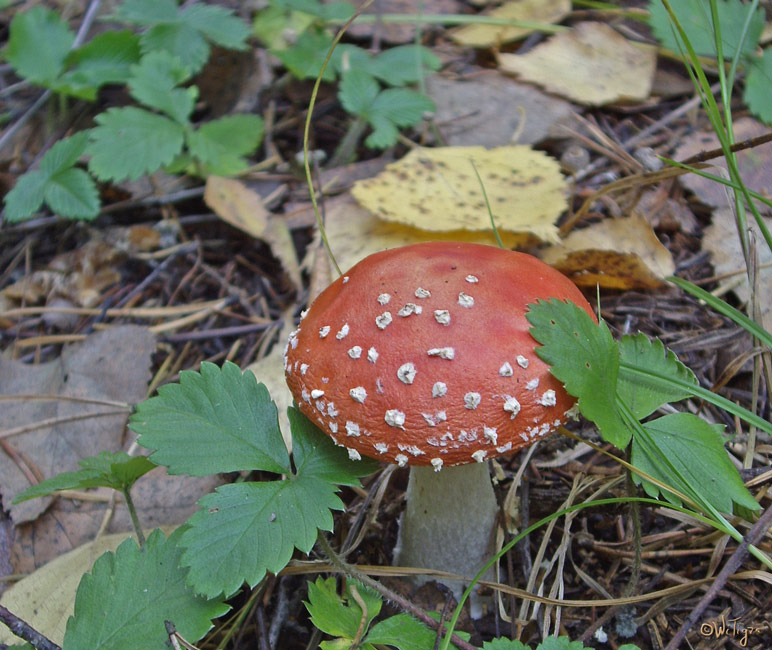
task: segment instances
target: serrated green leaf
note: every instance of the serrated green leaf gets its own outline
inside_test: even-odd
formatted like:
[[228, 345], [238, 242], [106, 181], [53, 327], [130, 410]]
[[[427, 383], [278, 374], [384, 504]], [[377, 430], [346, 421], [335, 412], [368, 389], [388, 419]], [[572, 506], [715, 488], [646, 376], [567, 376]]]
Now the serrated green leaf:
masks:
[[180, 13], [180, 20], [200, 32], [210, 41], [224, 48], [236, 50], [243, 50], [247, 48], [246, 41], [250, 34], [250, 30], [247, 24], [230, 10], [219, 6], [207, 4], [191, 4], [182, 9]]
[[168, 650], [168, 635], [163, 621], [172, 621], [180, 635], [192, 642], [201, 638], [211, 627], [211, 620], [226, 613], [229, 607], [219, 599], [207, 600], [196, 595], [185, 585], [186, 571], [179, 567], [180, 549], [177, 543], [179, 536], [176, 532], [167, 540], [158, 529], [148, 537], [144, 550], [139, 549], [133, 539], [128, 539], [119, 546], [115, 553], [107, 552], [97, 559], [91, 572], [83, 576], [76, 594], [74, 615], [68, 621], [62, 648], [66, 650], [82, 650], [86, 648], [108, 650]]
[[57, 81], [54, 88], [57, 92], [62, 92], [93, 101], [96, 96], [96, 92], [103, 84], [118, 84], [126, 82], [130, 75], [130, 66], [140, 60], [139, 37], [128, 30], [120, 31], [108, 31], [96, 37], [86, 45], [73, 51], [67, 56], [66, 64], [72, 68], [63, 74]]
[[235, 364], [227, 362], [221, 369], [210, 363], [203, 363], [199, 372], [187, 371], [180, 372], [180, 383], [161, 386], [157, 395], [141, 403], [130, 419], [130, 428], [140, 435], [139, 444], [155, 452], [151, 455], [153, 462], [168, 467], [170, 473], [200, 476], [217, 473], [247, 470], [261, 470], [282, 474], [292, 473], [288, 453], [279, 429], [277, 410], [264, 385], [258, 384], [252, 372], [243, 373]]
[[605, 323], [596, 324], [586, 312], [572, 303], [551, 299], [530, 305], [526, 316], [531, 325], [531, 335], [543, 345], [536, 350], [539, 357], [551, 365], [551, 373], [565, 384], [567, 392], [577, 398], [577, 406], [584, 416], [596, 423], [604, 439], [620, 448], [626, 447], [631, 435], [616, 407], [616, 393], [619, 368], [619, 349]]
[[531, 648], [519, 641], [502, 638], [497, 638], [483, 643], [482, 650], [531, 650]]
[[430, 98], [420, 93], [411, 90], [398, 88], [389, 88], [380, 93], [375, 99], [370, 110], [370, 116], [382, 116], [398, 126], [411, 126], [417, 124], [422, 120], [425, 113], [436, 111], [436, 105]]
[[[644, 334], [640, 333], [634, 336], [627, 335], [622, 337], [619, 347], [621, 361], [655, 372], [666, 377], [670, 377], [697, 385], [697, 380], [693, 372], [682, 363], [672, 351], [666, 350], [663, 343], [658, 339], [650, 339]], [[617, 383], [617, 393], [628, 405], [637, 419], [641, 419], [649, 415], [665, 403], [673, 402], [688, 398], [692, 394], [676, 387], [663, 388], [661, 385], [638, 378], [631, 380], [621, 374]]]
[[[437, 632], [407, 614], [398, 614], [375, 624], [366, 637], [367, 642], [374, 645], [386, 645], [394, 647], [400, 650], [433, 650], [436, 646]], [[464, 640], [469, 640], [469, 634], [458, 631], [454, 632]], [[434, 611], [428, 614], [438, 620], [438, 616]], [[451, 648], [457, 648], [456, 644], [451, 644]]]
[[116, 20], [140, 26], [152, 26], [160, 23], [173, 22], [179, 19], [178, 3], [174, 0], [124, 0], [117, 7], [112, 17]]
[[237, 173], [246, 168], [247, 162], [240, 156], [250, 154], [258, 147], [263, 135], [263, 121], [259, 116], [242, 114], [223, 117], [206, 123], [188, 135], [188, 146], [190, 153], [205, 165], [211, 173], [219, 175], [229, 175]]
[[47, 182], [45, 189], [45, 201], [53, 212], [67, 218], [89, 220], [97, 217], [100, 207], [100, 201], [98, 189], [94, 181], [88, 173], [81, 169], [69, 168], [52, 175]]
[[439, 70], [442, 61], [430, 50], [424, 46], [408, 45], [402, 45], [385, 50], [374, 57], [372, 64], [368, 71], [379, 79], [392, 86], [402, 86], [406, 84], [418, 82], [424, 74], [424, 68], [431, 70]]
[[6, 221], [13, 223], [29, 218], [42, 207], [45, 197], [45, 189], [49, 177], [38, 169], [23, 174], [17, 181], [14, 187], [8, 192], [4, 198]]
[[15, 496], [13, 503], [18, 503], [30, 499], [45, 496], [57, 491], [73, 489], [83, 489], [99, 487], [108, 487], [119, 491], [129, 489], [137, 479], [157, 466], [141, 455], [133, 457], [124, 452], [101, 452], [98, 456], [86, 458], [79, 461], [80, 470], [72, 472], [65, 472], [30, 487]]
[[338, 97], [344, 109], [349, 113], [367, 118], [375, 100], [381, 90], [380, 86], [373, 76], [357, 67], [343, 74], [339, 87]]
[[743, 97], [751, 112], [767, 124], [772, 124], [772, 48], [766, 48], [761, 57], [750, 58]]
[[[670, 0], [670, 5], [696, 54], [706, 56], [716, 57], [715, 36], [709, 0]], [[750, 4], [743, 4], [740, 0], [716, 0], [721, 35], [723, 55], [728, 61], [737, 55], [739, 42]], [[649, 0], [649, 22], [656, 38], [667, 48], [676, 53], [680, 52], [676, 35], [670, 21], [670, 16], [661, 0]], [[764, 11], [759, 7], [754, 13], [745, 40], [742, 45], [741, 54], [745, 56], [752, 54], [758, 44], [764, 24]]]
[[87, 145], [88, 137], [88, 131], [81, 131], [69, 137], [58, 141], [51, 148], [41, 159], [40, 168], [44, 175], [50, 177], [75, 165], [83, 154]]
[[[712, 425], [691, 413], [674, 413], [658, 418], [642, 425], [648, 436], [644, 439], [637, 433], [633, 438], [631, 461], [634, 466], [664, 483], [671, 485], [687, 495], [696, 494], [720, 512], [732, 513], [732, 501], [741, 506], [756, 511], [759, 507], [745, 487], [736, 469], [728, 457], [721, 435], [722, 425]], [[649, 495], [656, 497], [660, 490], [654, 485], [637, 477], [635, 481], [641, 484]], [[673, 503], [678, 503], [678, 499], [666, 491], [663, 496]]]
[[62, 71], [65, 59], [74, 41], [75, 35], [58, 13], [47, 9], [40, 5], [25, 12], [16, 14], [11, 22], [8, 44], [5, 50], [5, 57], [19, 76], [33, 83], [46, 86], [53, 83]]
[[[332, 43], [333, 37], [325, 31], [305, 31], [291, 48], [274, 53], [294, 76], [300, 79], [314, 79], [318, 77]], [[340, 54], [336, 49], [332, 55], [330, 62], [325, 69], [322, 79], [329, 82], [335, 80], [335, 71], [340, 65]]]
[[315, 582], [308, 582], [308, 600], [305, 604], [314, 626], [328, 635], [348, 638], [350, 644], [357, 634], [362, 620], [362, 609], [351, 595], [351, 584], [355, 584], [357, 591], [367, 610], [367, 615], [364, 629], [367, 630], [372, 621], [379, 614], [382, 604], [379, 595], [359, 583], [347, 580], [346, 589], [346, 598], [341, 598], [337, 592], [336, 579], [318, 577]]
[[[255, 483], [242, 483], [223, 486], [199, 501], [201, 508], [189, 521], [189, 529], [184, 533], [182, 543], [186, 548], [182, 563], [190, 568], [189, 581], [200, 594], [234, 593], [245, 582], [253, 587], [269, 571], [275, 573], [285, 567], [295, 548], [307, 553], [313, 546], [319, 530], [331, 531], [333, 523], [331, 510], [343, 510], [343, 504], [337, 495], [338, 487], [331, 479], [340, 479], [340, 483], [350, 485], [370, 467], [360, 461], [350, 461], [343, 449], [336, 447], [329, 438], [306, 421], [301, 427], [296, 425], [305, 418], [291, 408], [290, 417], [296, 473], [283, 480]], [[280, 439], [278, 429], [275, 436]]]
[[98, 179], [108, 181], [135, 180], [144, 174], [155, 172], [163, 166], [171, 162], [182, 149], [184, 142], [184, 128], [173, 120], [135, 107], [109, 108], [94, 119], [99, 125], [90, 131], [91, 140], [85, 152], [92, 156], [88, 168]]
[[198, 95], [197, 87], [180, 88], [176, 87], [190, 78], [190, 73], [175, 55], [163, 51], [149, 53], [143, 56], [139, 63], [131, 67], [131, 77], [128, 83], [131, 95], [138, 101], [149, 107], [159, 110], [181, 124], [187, 123]]
[[592, 650], [592, 648], [586, 647], [581, 641], [571, 641], [569, 637], [563, 636], [557, 637], [551, 636], [543, 640], [535, 650]]
[[144, 54], [156, 51], [164, 51], [176, 56], [191, 73], [196, 73], [201, 69], [209, 58], [211, 49], [207, 41], [199, 31], [187, 24], [181, 23], [167, 23], [155, 25], [141, 35], [141, 47]]

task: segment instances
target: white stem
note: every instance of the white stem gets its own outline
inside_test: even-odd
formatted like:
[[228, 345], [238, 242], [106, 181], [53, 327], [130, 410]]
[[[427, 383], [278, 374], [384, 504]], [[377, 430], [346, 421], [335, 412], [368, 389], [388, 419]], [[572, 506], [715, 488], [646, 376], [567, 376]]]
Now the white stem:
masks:
[[[495, 540], [494, 535], [497, 505], [489, 474], [488, 462], [444, 468], [438, 473], [431, 467], [411, 467], [407, 490], [407, 503], [401, 524], [398, 544], [395, 550], [396, 565], [435, 569], [455, 573], [472, 579], [492, 554]], [[440, 581], [453, 591], [456, 598], [460, 597], [464, 584], [459, 581]], [[473, 601], [472, 614], [479, 613], [479, 606]]]

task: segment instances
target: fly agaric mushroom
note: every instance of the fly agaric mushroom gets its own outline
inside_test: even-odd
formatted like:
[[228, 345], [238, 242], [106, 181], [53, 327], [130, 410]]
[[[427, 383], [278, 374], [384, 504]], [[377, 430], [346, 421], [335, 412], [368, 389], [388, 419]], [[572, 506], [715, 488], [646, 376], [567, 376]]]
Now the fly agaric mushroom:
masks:
[[[396, 560], [401, 565], [438, 569], [472, 578], [491, 555], [497, 507], [486, 460], [516, 451], [547, 435], [560, 425], [575, 402], [536, 353], [526, 317], [527, 303], [552, 298], [571, 301], [593, 315], [590, 305], [570, 280], [533, 256], [482, 245], [452, 242], [429, 242], [383, 251], [361, 261], [319, 295], [290, 336], [285, 355], [286, 379], [300, 410], [356, 459], [366, 456], [411, 468]], [[458, 594], [462, 584], [445, 582]]]

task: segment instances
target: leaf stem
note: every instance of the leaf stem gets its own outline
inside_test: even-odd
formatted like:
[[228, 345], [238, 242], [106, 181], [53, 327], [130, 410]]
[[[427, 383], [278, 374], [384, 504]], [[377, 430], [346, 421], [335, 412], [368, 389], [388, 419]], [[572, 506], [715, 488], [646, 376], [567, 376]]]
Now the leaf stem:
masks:
[[133, 527], [134, 527], [140, 549], [144, 549], [146, 541], [133, 500], [130, 493], [130, 489], [128, 486], [124, 486], [121, 490], [130, 515]]

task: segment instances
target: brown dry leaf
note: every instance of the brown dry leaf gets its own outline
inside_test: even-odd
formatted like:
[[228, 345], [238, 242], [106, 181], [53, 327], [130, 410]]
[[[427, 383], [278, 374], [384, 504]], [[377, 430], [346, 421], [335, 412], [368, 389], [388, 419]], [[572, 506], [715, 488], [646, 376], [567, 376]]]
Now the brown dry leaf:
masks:
[[435, 121], [447, 144], [453, 146], [479, 145], [490, 148], [510, 144], [534, 144], [550, 137], [552, 126], [562, 121], [567, 121], [573, 110], [571, 104], [559, 98], [545, 94], [536, 88], [519, 82], [494, 70], [484, 70], [479, 68], [459, 79], [452, 79], [438, 74], [430, 76], [426, 81], [426, 90], [437, 106]]
[[576, 25], [573, 29], [556, 35], [523, 55], [499, 54], [499, 68], [506, 72], [517, 74], [523, 79], [577, 102], [590, 105], [601, 105], [619, 101], [642, 101], [649, 96], [656, 64], [656, 48], [633, 44], [606, 24], [594, 22], [584, 22]]
[[[739, 171], [746, 186], [768, 198], [772, 197], [772, 141], [753, 148], [741, 151], [736, 154]], [[689, 174], [681, 177], [681, 182], [696, 195], [701, 202], [713, 207], [724, 207], [729, 206], [731, 189], [721, 184], [695, 174]], [[718, 140], [713, 131], [699, 131], [684, 138], [683, 143], [675, 152], [675, 160], [684, 160], [696, 154], [718, 148]], [[750, 117], [744, 117], [734, 121], [734, 141], [739, 142], [766, 134], [770, 129], [760, 122]], [[708, 162], [715, 167], [704, 170], [710, 173], [728, 178], [728, 174], [717, 169], [726, 170], [725, 158], [721, 157]], [[771, 208], [757, 201], [758, 209], [769, 214]]]
[[[376, 35], [386, 43], [397, 44], [411, 43], [415, 38], [416, 24], [407, 20], [400, 22], [379, 22], [356, 22], [348, 27], [347, 35], [356, 38], [368, 39]], [[415, 16], [418, 12], [415, 0], [374, 0], [363, 12], [364, 16], [376, 16], [386, 14], [397, 14], [405, 16]], [[462, 5], [458, 0], [422, 0], [420, 6], [423, 14], [456, 14], [461, 13]], [[420, 28], [424, 31], [432, 25], [421, 24]]]
[[[711, 225], [706, 228], [702, 243], [703, 249], [710, 252], [712, 264], [717, 275], [733, 274], [721, 282], [721, 288], [725, 291], [731, 288], [745, 304], [750, 300], [751, 294], [745, 269], [745, 263], [733, 213], [730, 208], [714, 210]], [[763, 325], [767, 331], [772, 331], [772, 253], [766, 245], [754, 220], [750, 217], [749, 224], [755, 236], [757, 253], [759, 258], [758, 283], [759, 288], [754, 297], [758, 302]], [[767, 228], [772, 230], [772, 217], [765, 220]]]
[[608, 219], [584, 229], [574, 231], [560, 243], [543, 251], [542, 259], [570, 277], [578, 286], [593, 287], [597, 284], [604, 288], [625, 289], [641, 289], [662, 287], [664, 278], [673, 273], [675, 266], [669, 251], [661, 244], [645, 219], [636, 213], [629, 217], [621, 219]]
[[[571, 0], [511, 0], [485, 13], [490, 17], [535, 23], [551, 24], [559, 22], [571, 11]], [[450, 32], [451, 38], [461, 46], [482, 48], [491, 47], [510, 42], [523, 38], [535, 30], [523, 27], [479, 24], [472, 24], [457, 29]]]
[[266, 242], [282, 265], [288, 276], [296, 287], [301, 287], [300, 269], [290, 231], [282, 218], [269, 212], [264, 205], [261, 197], [239, 180], [215, 176], [208, 176], [206, 184], [204, 199], [207, 205], [223, 220], [255, 238]]
[[[76, 590], [83, 574], [91, 570], [95, 560], [106, 551], [114, 551], [129, 535], [124, 533], [101, 536], [55, 559], [20, 581], [5, 592], [0, 603], [55, 643], [61, 645], [69, 616], [73, 613]], [[12, 644], [20, 641], [4, 625], [0, 625], [0, 643]], [[166, 527], [163, 532], [168, 536], [172, 531], [173, 527]]]
[[[53, 395], [130, 403], [135, 403], [143, 399], [150, 376], [150, 356], [155, 348], [155, 336], [145, 328], [137, 326], [120, 326], [90, 335], [83, 342], [65, 347], [59, 359], [36, 365], [29, 365], [0, 356], [0, 395]], [[53, 424], [3, 438], [5, 442], [30, 461], [47, 479], [61, 472], [78, 470], [78, 460], [103, 450], [116, 451], [121, 449], [128, 411], [117, 406], [91, 404], [55, 399], [4, 402], [0, 414], [0, 431], [48, 420]], [[16, 462], [6, 453], [0, 453], [0, 490], [5, 508], [17, 524], [37, 518], [49, 503], [51, 499], [38, 499], [11, 506], [12, 498], [29, 485], [29, 481]], [[82, 419], [72, 419], [76, 416], [87, 416]], [[113, 414], [100, 416], [100, 412]]]
[[[325, 226], [328, 238], [338, 264], [344, 272], [365, 257], [375, 252], [419, 242], [430, 241], [458, 241], [479, 243], [497, 246], [496, 240], [491, 230], [483, 231], [462, 231], [432, 232], [381, 220], [366, 209], [358, 205], [350, 195], [343, 195], [327, 201]], [[521, 236], [505, 232], [500, 232], [505, 247], [512, 248], [525, 242]]]
[[437, 232], [457, 230], [491, 231], [491, 223], [480, 182], [475, 173], [476, 167], [488, 198], [496, 226], [499, 230], [530, 234], [544, 241], [557, 241], [557, 230], [554, 223], [566, 207], [566, 183], [557, 161], [527, 146], [518, 145], [489, 149], [478, 147], [446, 147], [434, 149], [415, 149], [399, 161], [391, 164], [374, 178], [356, 182], [351, 191], [359, 203], [383, 219]]

